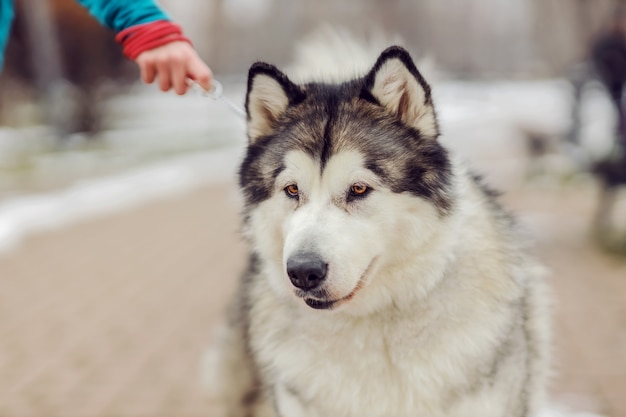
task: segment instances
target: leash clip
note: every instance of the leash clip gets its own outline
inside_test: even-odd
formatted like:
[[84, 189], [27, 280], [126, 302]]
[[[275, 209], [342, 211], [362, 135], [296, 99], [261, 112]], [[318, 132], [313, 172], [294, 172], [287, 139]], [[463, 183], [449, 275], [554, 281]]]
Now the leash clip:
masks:
[[233, 103], [229, 100], [223, 97], [223, 89], [222, 84], [218, 81], [214, 79], [212, 81], [211, 89], [207, 91], [200, 85], [197, 81], [189, 79], [188, 81], [188, 85], [197, 92], [204, 97], [210, 98], [216, 101], [221, 99], [231, 110], [239, 116], [245, 119], [246, 117], [246, 112], [239, 106]]
[[204, 97], [207, 97], [216, 100], [220, 99], [222, 96], [223, 88], [221, 83], [216, 80], [212, 80], [211, 89], [206, 91], [198, 82], [194, 80], [188, 79], [188, 85], [197, 92]]

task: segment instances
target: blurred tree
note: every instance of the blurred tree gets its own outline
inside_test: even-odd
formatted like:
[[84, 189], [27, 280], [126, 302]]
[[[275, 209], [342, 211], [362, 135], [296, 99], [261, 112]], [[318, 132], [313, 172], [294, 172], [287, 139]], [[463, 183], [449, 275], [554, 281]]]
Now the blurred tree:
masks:
[[606, 17], [615, 4], [616, 0], [533, 0], [534, 45], [536, 45], [536, 54], [544, 66], [543, 73], [562, 73], [571, 65], [587, 58], [589, 49], [593, 38], [599, 31]]
[[[182, 25], [195, 27], [197, 48], [202, 51], [215, 72], [245, 74], [252, 61], [263, 60], [282, 65], [288, 64], [298, 40], [317, 27], [326, 23], [350, 30], [358, 37], [380, 30], [403, 38], [407, 46], [421, 54], [433, 56], [439, 67], [457, 75], [472, 77], [491, 75], [559, 75], [572, 63], [584, 58], [591, 39], [616, 0], [341, 0], [211, 0], [188, 0], [184, 3], [173, 0], [163, 0], [176, 14], [176, 18]], [[101, 80], [118, 77], [128, 71], [111, 34], [101, 27], [73, 0], [44, 0], [49, 2], [59, 38], [60, 64], [65, 77], [80, 88], [78, 123], [68, 131], [97, 129], [97, 93]], [[34, 81], [29, 60], [33, 46], [26, 35], [23, 3], [36, 0], [16, 0], [19, 8], [12, 48], [8, 52], [6, 73]]]
[[47, 120], [56, 127], [61, 137], [74, 132], [94, 133], [101, 128], [101, 86], [108, 80], [131, 79], [127, 76], [135, 73], [136, 69], [123, 58], [119, 46], [115, 43], [113, 33], [105, 29], [74, 0], [16, 0], [16, 16], [6, 54], [5, 70], [2, 75], [3, 83], [18, 81], [38, 92]]

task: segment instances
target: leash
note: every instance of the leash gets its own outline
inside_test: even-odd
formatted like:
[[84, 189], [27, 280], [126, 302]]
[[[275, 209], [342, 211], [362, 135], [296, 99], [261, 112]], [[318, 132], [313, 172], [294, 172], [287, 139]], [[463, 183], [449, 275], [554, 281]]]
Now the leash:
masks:
[[223, 89], [222, 84], [218, 81], [214, 79], [210, 90], [205, 90], [200, 84], [193, 80], [188, 80], [189, 86], [201, 95], [201, 96], [210, 98], [215, 101], [220, 100], [224, 103], [236, 114], [241, 117], [245, 119], [247, 117], [246, 113], [242, 107], [234, 103], [222, 95]]

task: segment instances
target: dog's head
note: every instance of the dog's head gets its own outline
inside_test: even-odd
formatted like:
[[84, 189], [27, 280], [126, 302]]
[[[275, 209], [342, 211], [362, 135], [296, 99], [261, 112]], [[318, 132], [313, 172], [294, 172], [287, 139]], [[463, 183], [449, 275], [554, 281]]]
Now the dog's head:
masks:
[[316, 309], [356, 306], [355, 311], [367, 311], [393, 299], [391, 292], [402, 289], [390, 287], [394, 272], [405, 271], [437, 232], [437, 224], [451, 211], [452, 201], [449, 191], [451, 167], [447, 154], [437, 140], [439, 132], [429, 86], [415, 66], [408, 52], [399, 47], [390, 47], [381, 54], [371, 70], [362, 78], [340, 84], [310, 83], [298, 86], [275, 67], [264, 63], [256, 63], [250, 68], [246, 103], [249, 143], [246, 157], [240, 169], [240, 184], [244, 193], [246, 230], [255, 251], [268, 272], [273, 289], [284, 295], [296, 296], [296, 300]]

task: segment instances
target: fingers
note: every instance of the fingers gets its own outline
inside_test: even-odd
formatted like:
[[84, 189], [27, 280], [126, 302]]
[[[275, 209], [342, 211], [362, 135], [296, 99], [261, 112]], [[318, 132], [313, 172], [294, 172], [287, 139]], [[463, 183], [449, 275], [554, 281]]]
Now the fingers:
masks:
[[211, 69], [197, 56], [190, 62], [187, 76], [200, 84], [206, 91], [209, 91], [211, 87], [213, 75]]
[[147, 62], [144, 60], [139, 60], [138, 58], [137, 62], [140, 68], [141, 75], [141, 79], [147, 84], [151, 84], [155, 80], [156, 76], [156, 70], [155, 65], [151, 62]]
[[157, 70], [157, 74], [158, 84], [161, 91], [168, 91], [172, 85], [170, 71], [170, 63], [166, 61], [159, 61], [156, 66]]
[[136, 60], [136, 62], [140, 69], [141, 78], [145, 83], [150, 84], [157, 80], [159, 88], [163, 91], [168, 91], [172, 86], [172, 76], [169, 74], [174, 70], [171, 68], [173, 65], [169, 58], [161, 56], [157, 53], [158, 51], [153, 50], [142, 53]]
[[144, 52], [135, 60], [140, 67], [142, 80], [148, 84], [154, 82], [155, 77], [158, 81], [159, 88], [163, 91], [167, 91], [172, 88], [180, 95], [185, 94], [188, 90], [187, 78], [191, 78], [200, 84], [204, 89], [209, 90], [211, 86], [212, 74], [210, 69], [199, 57], [193, 48], [189, 43], [176, 41]]
[[184, 61], [175, 61], [171, 63], [171, 82], [175, 91], [179, 95], [184, 95], [188, 89], [187, 78], [187, 72]]

